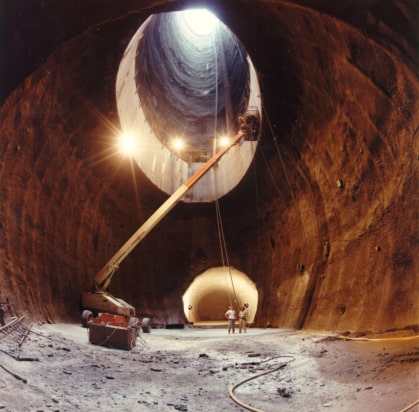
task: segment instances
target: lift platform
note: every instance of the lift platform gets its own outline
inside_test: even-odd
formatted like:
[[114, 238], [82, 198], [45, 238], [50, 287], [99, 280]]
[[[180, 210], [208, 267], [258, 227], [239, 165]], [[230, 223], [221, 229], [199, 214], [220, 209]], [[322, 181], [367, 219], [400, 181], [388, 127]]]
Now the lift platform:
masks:
[[217, 164], [221, 157], [242, 140], [256, 140], [259, 135], [259, 115], [257, 111], [247, 113], [242, 119], [240, 130], [228, 145], [220, 150], [199, 169], [162, 204], [142, 225], [116, 253], [93, 279], [91, 291], [82, 294], [82, 324], [89, 329], [89, 341], [94, 344], [129, 350], [135, 346], [138, 335], [139, 323], [135, 315], [135, 308], [126, 302], [111, 295], [107, 291], [113, 275], [119, 269], [119, 265], [144, 238], [175, 206], [192, 187], [210, 170]]

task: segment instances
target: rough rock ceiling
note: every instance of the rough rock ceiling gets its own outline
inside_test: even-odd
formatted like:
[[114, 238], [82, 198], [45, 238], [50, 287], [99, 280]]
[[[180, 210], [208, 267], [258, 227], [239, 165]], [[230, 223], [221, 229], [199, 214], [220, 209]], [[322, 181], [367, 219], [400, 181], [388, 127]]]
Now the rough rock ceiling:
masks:
[[[298, 328], [302, 327], [334, 330], [381, 331], [417, 326], [418, 296], [417, 164], [418, 142], [417, 4], [413, 1], [348, 1], [343, 3], [309, 0], [296, 2], [205, 1], [240, 39], [258, 71], [266, 114], [262, 140], [253, 166], [240, 185], [220, 202], [230, 263], [253, 281], [260, 295], [255, 324]], [[166, 197], [146, 180], [143, 173], [111, 152], [114, 126], [118, 124], [115, 105], [114, 82], [119, 60], [133, 33], [151, 14], [175, 10], [196, 2], [163, 2], [111, 1], [34, 2], [3, 0], [1, 18], [1, 163], [0, 262], [1, 298], [10, 297], [21, 311], [43, 320], [77, 319], [79, 294], [90, 286], [91, 279], [115, 251]], [[181, 296], [195, 276], [209, 268], [222, 265], [213, 205], [179, 205], [124, 262], [112, 284], [113, 293], [134, 305], [138, 311], [172, 323], [184, 318]], [[324, 240], [330, 242], [330, 253], [324, 254]]]

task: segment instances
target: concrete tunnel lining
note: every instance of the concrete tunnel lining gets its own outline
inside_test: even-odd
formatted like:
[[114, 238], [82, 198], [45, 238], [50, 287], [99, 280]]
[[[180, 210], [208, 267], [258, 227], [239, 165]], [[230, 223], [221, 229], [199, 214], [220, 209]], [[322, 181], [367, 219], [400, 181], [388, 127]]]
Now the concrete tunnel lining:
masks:
[[[222, 84], [221, 74], [214, 75], [220, 59], [216, 56], [214, 66], [210, 67], [209, 63], [214, 56], [212, 37], [186, 35], [179, 27], [179, 12], [149, 16], [131, 40], [122, 58], [117, 75], [116, 86], [117, 107], [122, 130], [134, 134], [138, 140], [139, 149], [132, 157], [152, 183], [168, 194], [172, 194], [210, 158], [213, 150], [214, 126], [218, 137], [228, 128], [229, 135], [234, 136], [239, 130], [237, 117], [248, 109], [255, 110], [261, 115], [261, 97], [256, 71], [251, 60], [237, 38], [222, 23], [219, 38], [228, 57], [233, 56], [228, 65], [229, 89], [225, 91]], [[245, 141], [235, 146], [219, 161], [218, 165], [189, 191], [183, 200], [189, 202], [209, 202], [221, 197], [233, 189], [244, 177], [253, 159], [259, 141]], [[174, 152], [169, 145], [170, 132], [182, 134], [188, 142], [189, 150], [181, 154]], [[227, 93], [231, 93], [233, 113], [230, 123], [226, 120], [227, 106]], [[217, 115], [214, 114], [214, 101], [217, 106]], [[197, 42], [188, 42], [192, 38]]]
[[230, 304], [232, 304], [238, 314], [239, 308], [246, 303], [249, 305], [248, 310], [248, 323], [253, 323], [256, 314], [258, 303], [258, 292], [254, 282], [244, 273], [233, 267], [222, 266], [220, 267], [214, 267], [207, 270], [195, 277], [184, 293], [183, 300], [184, 313], [189, 322], [195, 322], [216, 321], [225, 320], [224, 314]]

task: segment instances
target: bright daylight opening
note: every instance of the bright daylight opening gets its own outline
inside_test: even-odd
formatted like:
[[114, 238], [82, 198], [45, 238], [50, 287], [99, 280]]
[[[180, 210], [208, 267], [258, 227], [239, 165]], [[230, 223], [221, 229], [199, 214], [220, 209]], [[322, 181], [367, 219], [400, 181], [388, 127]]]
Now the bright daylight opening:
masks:
[[[244, 47], [229, 29], [206, 10], [190, 10], [185, 13], [190, 22], [187, 24], [182, 12], [162, 13], [150, 16], [141, 26], [131, 40], [120, 63], [115, 88], [119, 118], [122, 129], [133, 133], [138, 142], [138, 148], [132, 148], [137, 151], [131, 155], [133, 160], [152, 183], [164, 192], [170, 195], [176, 192], [224, 143], [222, 137], [223, 133], [231, 133], [231, 139], [244, 126], [245, 113], [257, 113], [260, 124], [261, 104], [261, 94], [256, 71]], [[185, 202], [203, 203], [212, 202], [233, 190], [246, 174], [253, 160], [258, 144], [259, 134], [255, 133], [252, 139], [244, 140], [230, 149], [228, 155], [221, 158], [211, 172], [204, 175], [180, 201]], [[208, 36], [194, 34], [189, 26], [194, 22], [202, 31], [216, 30]], [[125, 151], [131, 152], [130, 139], [123, 139]], [[243, 116], [243, 124], [238, 123], [237, 117]], [[175, 137], [183, 138], [183, 143]]]
[[194, 33], [198, 35], [205, 36], [210, 34], [215, 31], [219, 21], [215, 15], [205, 9], [192, 9], [181, 12], [181, 15], [188, 28]]

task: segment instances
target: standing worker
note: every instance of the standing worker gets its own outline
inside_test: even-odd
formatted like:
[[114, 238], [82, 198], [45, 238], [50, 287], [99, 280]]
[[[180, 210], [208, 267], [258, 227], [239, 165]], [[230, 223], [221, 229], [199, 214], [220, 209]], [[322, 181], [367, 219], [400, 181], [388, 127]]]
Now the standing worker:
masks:
[[225, 316], [228, 320], [228, 333], [229, 335], [232, 330], [233, 335], [235, 332], [235, 325], [236, 313], [232, 306], [229, 306], [229, 309], [226, 311]]
[[150, 319], [146, 317], [144, 319], [143, 317], [141, 324], [141, 328], [144, 333], [150, 333], [151, 331], [150, 323]]
[[246, 329], [247, 323], [248, 313], [247, 308], [246, 306], [242, 306], [239, 312], [239, 333], [246, 333]]

